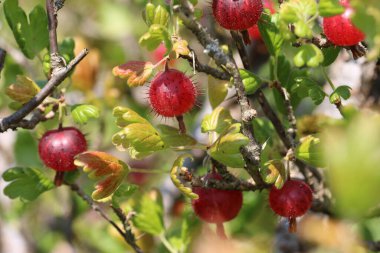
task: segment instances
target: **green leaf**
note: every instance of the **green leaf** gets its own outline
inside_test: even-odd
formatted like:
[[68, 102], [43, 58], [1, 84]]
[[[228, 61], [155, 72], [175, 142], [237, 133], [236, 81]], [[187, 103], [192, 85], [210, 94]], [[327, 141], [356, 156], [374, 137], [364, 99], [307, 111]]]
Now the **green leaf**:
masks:
[[233, 122], [233, 120], [228, 110], [227, 110], [223, 107], [216, 107], [211, 114], [206, 115], [202, 121], [201, 126], [201, 130], [203, 133], [210, 132], [214, 132], [221, 133], [230, 126]]
[[351, 90], [352, 88], [348, 86], [340, 86], [336, 88], [334, 92], [344, 99], [346, 100], [350, 98], [351, 94]]
[[341, 102], [341, 98], [340, 98], [339, 94], [338, 94], [335, 92], [334, 92], [329, 96], [329, 100], [331, 104], [339, 104]]
[[261, 144], [269, 140], [271, 143], [273, 138], [273, 137], [275, 134], [275, 130], [273, 125], [268, 119], [264, 118], [259, 118], [257, 117], [252, 121], [254, 132], [255, 137], [260, 144], [261, 142]]
[[269, 184], [274, 184], [277, 189], [279, 189], [283, 186], [287, 179], [287, 173], [284, 165], [282, 161], [280, 160], [271, 160], [267, 162], [266, 162], [260, 172], [265, 182]]
[[127, 200], [129, 198], [138, 190], [138, 186], [134, 185], [131, 185], [123, 184], [113, 193], [112, 198], [112, 205], [115, 207], [120, 207], [119, 204], [120, 203], [123, 201]]
[[150, 26], [152, 23], [152, 21], [154, 18], [155, 5], [151, 3], [148, 2], [145, 7], [145, 11], [143, 13], [143, 18], [147, 25]]
[[194, 138], [186, 134], [180, 134], [179, 129], [166, 125], [158, 125], [157, 128], [159, 130], [161, 138], [165, 144], [166, 147], [173, 147], [190, 146], [195, 145], [197, 142]]
[[112, 139], [112, 143], [121, 151], [128, 150], [132, 158], [136, 159], [140, 159], [165, 148], [165, 144], [161, 137], [155, 128], [149, 124], [134, 123], [125, 127], [120, 131], [113, 135]]
[[148, 26], [151, 26], [156, 24], [164, 27], [168, 25], [170, 15], [168, 11], [164, 7], [160, 5], [156, 6], [155, 5], [151, 3], [147, 3], [145, 8], [145, 12], [143, 13], [143, 17]]
[[158, 24], [152, 24], [154, 25], [150, 26], [149, 31], [142, 36], [139, 41], [140, 45], [146, 47], [149, 51], [153, 51], [155, 49], [163, 42], [165, 43], [166, 48], [172, 48], [172, 45], [169, 33], [166, 27], [163, 26]]
[[280, 32], [279, 25], [279, 16], [278, 14], [275, 14], [271, 15], [262, 15], [258, 23], [258, 27], [261, 35], [267, 48], [271, 55], [278, 55], [280, 52], [282, 44], [283, 44], [284, 38]]
[[78, 124], [85, 124], [87, 123], [89, 119], [94, 118], [94, 119], [99, 117], [99, 109], [95, 106], [91, 105], [87, 105], [81, 104], [83, 105], [74, 105], [71, 110], [71, 114], [73, 118], [74, 122], [75, 122]]
[[40, 195], [46, 191], [53, 189], [55, 184], [51, 181], [42, 174], [40, 170], [32, 168], [15, 167], [9, 169], [4, 172], [2, 176], [5, 181], [10, 183], [4, 188], [4, 194], [11, 198], [11, 199], [20, 198], [20, 200], [25, 202], [34, 200]]
[[318, 105], [322, 103], [326, 96], [326, 94], [322, 89], [321, 87], [315, 85], [310, 88], [308, 93], [310, 97], [316, 105]]
[[4, 13], [8, 23], [21, 50], [27, 58], [32, 59], [44, 48], [48, 47], [49, 43], [48, 30], [48, 21], [46, 13], [42, 6], [38, 5], [33, 9], [29, 15], [29, 21], [25, 12], [19, 6], [18, 0], [6, 0], [4, 3]]
[[361, 221], [367, 217], [369, 210], [378, 205], [380, 202], [379, 188], [380, 174], [379, 166], [380, 162], [380, 119], [378, 114], [374, 114], [362, 111], [350, 121], [346, 124], [325, 129], [321, 142], [323, 145], [321, 149], [324, 159], [328, 165], [328, 183], [336, 200], [334, 207], [336, 213], [341, 217], [353, 219]]
[[311, 135], [310, 135], [301, 139], [301, 141], [300, 145], [296, 148], [295, 152], [295, 156], [299, 159], [304, 161], [309, 164], [313, 166], [322, 167], [326, 164], [323, 163], [322, 151], [321, 148], [320, 139], [315, 137]]
[[295, 55], [293, 59], [295, 66], [300, 67], [306, 65], [309, 67], [317, 67], [324, 61], [324, 57], [322, 52], [319, 48], [312, 44], [305, 44], [307, 45], [302, 45], [298, 50], [297, 54]]
[[141, 199], [139, 200], [138, 205], [136, 209], [136, 214], [133, 218], [133, 224], [140, 230], [147, 233], [155, 235], [159, 235], [165, 231], [164, 223], [163, 218], [163, 208], [162, 197], [158, 191], [153, 191], [143, 195]]
[[322, 66], [328, 66], [332, 64], [335, 61], [339, 54], [341, 49], [340, 47], [334, 47], [330, 46], [332, 47], [322, 48], [322, 52], [324, 56], [324, 60], [322, 64]]
[[325, 17], [329, 17], [341, 14], [343, 13], [345, 9], [344, 8], [339, 2], [339, 0], [320, 0], [319, 3], [319, 12], [320, 16]]
[[227, 133], [223, 135], [210, 147], [209, 152], [210, 156], [222, 163], [226, 165], [231, 167], [240, 168], [244, 167], [245, 163], [243, 158], [240, 152], [240, 148], [245, 145], [249, 144], [249, 140], [247, 137], [240, 133], [240, 127], [241, 127], [240, 123], [236, 123], [227, 128]]
[[113, 115], [116, 119], [116, 124], [121, 128], [128, 126], [130, 124], [135, 123], [150, 124], [146, 119], [142, 117], [137, 113], [129, 108], [120, 106], [118, 106], [113, 109]]
[[18, 130], [17, 133], [16, 141], [14, 147], [14, 152], [16, 164], [20, 166], [30, 166], [41, 167], [42, 165], [38, 155], [38, 146], [36, 138], [34, 138], [31, 132], [23, 130]]
[[262, 81], [258, 76], [251, 72], [247, 70], [243, 69], [239, 69], [239, 72], [242, 79], [243, 85], [244, 85], [246, 94], [250, 95], [253, 94], [259, 89], [262, 82]]
[[286, 35], [288, 28], [288, 24], [293, 24], [295, 28], [294, 32], [298, 37], [305, 38], [311, 38], [313, 34], [312, 32], [314, 23], [309, 21], [317, 12], [317, 3], [313, 0], [289, 0], [291, 1], [284, 2], [281, 6], [279, 15], [281, 24], [280, 24], [282, 33], [284, 30]]
[[180, 156], [174, 161], [170, 174], [170, 177], [173, 183], [178, 189], [178, 190], [191, 199], [198, 199], [199, 197], [198, 195], [194, 193], [190, 187], [186, 187], [180, 180], [178, 177], [179, 175], [182, 171], [181, 170], [183, 166], [184, 161], [188, 158], [193, 159], [193, 157], [189, 154], [184, 154]]
[[220, 80], [215, 78], [210, 75], [208, 77], [208, 87], [207, 85], [208, 93], [208, 97], [212, 108], [215, 108], [223, 102], [227, 95], [228, 91], [228, 82], [224, 80]]

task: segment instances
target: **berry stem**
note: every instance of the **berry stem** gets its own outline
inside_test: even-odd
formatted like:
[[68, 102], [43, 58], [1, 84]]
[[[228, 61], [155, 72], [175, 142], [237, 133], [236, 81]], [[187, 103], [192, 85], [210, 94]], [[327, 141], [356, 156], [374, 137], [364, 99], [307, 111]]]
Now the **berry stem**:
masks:
[[249, 34], [247, 30], [244, 30], [240, 31], [241, 34], [245, 45], [249, 45], [251, 42]]
[[288, 218], [289, 224], [288, 231], [291, 233], [295, 233], [297, 230], [297, 222], [295, 217], [290, 217]]
[[223, 223], [216, 223], [216, 232], [219, 238], [223, 240], [227, 240], [228, 239], [225, 233], [225, 231]]
[[54, 183], [57, 187], [61, 186], [64, 180], [64, 171], [57, 171], [54, 179]]
[[185, 123], [183, 119], [183, 115], [178, 115], [180, 116], [176, 116], [176, 118], [178, 122], [179, 126], [180, 134], [186, 134], [186, 128]]

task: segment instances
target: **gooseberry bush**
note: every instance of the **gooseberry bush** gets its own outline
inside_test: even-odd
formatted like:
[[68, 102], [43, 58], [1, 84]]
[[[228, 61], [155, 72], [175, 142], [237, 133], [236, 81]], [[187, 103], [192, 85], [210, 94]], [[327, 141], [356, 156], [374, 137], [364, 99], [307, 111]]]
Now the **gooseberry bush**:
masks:
[[[55, 0], [5, 0], [0, 3], [0, 27], [2, 35], [0, 39], [0, 167], [2, 174], [0, 185], [6, 198], [0, 198], [1, 225], [0, 230], [0, 252], [159, 252], [357, 252], [380, 251], [380, 194], [380, 122], [379, 111], [380, 1], [373, 0], [215, 0], [211, 2], [192, 0], [73, 1]], [[15, 234], [22, 240], [21, 244], [12, 242]]]

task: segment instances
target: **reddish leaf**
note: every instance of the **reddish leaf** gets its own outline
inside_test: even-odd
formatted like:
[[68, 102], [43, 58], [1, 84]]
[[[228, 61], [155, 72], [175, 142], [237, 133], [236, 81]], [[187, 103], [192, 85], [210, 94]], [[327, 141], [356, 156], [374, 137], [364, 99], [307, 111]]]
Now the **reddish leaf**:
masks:
[[132, 87], [142, 86], [150, 77], [153, 71], [154, 66], [151, 62], [137, 61], [130, 61], [126, 63], [115, 67], [114, 67], [112, 71], [114, 75], [123, 79], [126, 79], [129, 86]]
[[114, 193], [120, 185], [125, 177], [129, 171], [129, 167], [123, 161], [119, 160], [113, 156], [103, 152], [97, 151], [87, 151], [76, 156], [75, 165], [82, 167], [84, 171], [89, 173], [89, 177], [99, 181], [96, 186], [96, 190], [92, 194], [92, 199], [99, 201], [104, 201]]

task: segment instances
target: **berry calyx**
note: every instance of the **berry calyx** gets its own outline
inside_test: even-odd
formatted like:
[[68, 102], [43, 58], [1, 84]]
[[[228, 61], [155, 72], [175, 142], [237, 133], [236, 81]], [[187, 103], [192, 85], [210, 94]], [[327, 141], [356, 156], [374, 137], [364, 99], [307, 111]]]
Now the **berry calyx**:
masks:
[[[199, 218], [206, 222], [211, 223], [221, 223], [229, 221], [235, 218], [238, 214], [242, 206], [243, 196], [241, 191], [235, 190], [223, 190], [211, 188], [193, 187], [193, 192], [197, 194], [200, 198], [192, 201], [192, 206], [194, 211]], [[222, 180], [221, 175], [215, 172], [212, 172], [204, 177], [205, 182], [209, 179]]]
[[[262, 40], [261, 35], [257, 24], [255, 24], [255, 25], [249, 28], [248, 31], [250, 38], [256, 40]], [[270, 10], [270, 13], [273, 14], [277, 11], [275, 11], [274, 3], [271, 1], [273, 0], [264, 0], [263, 3], [263, 7]]]
[[313, 197], [311, 188], [304, 182], [300, 180], [288, 180], [281, 189], [277, 189], [276, 187], [272, 186], [269, 195], [269, 203], [272, 210], [277, 214], [281, 216], [289, 219], [290, 224], [289, 231], [294, 232], [296, 228], [295, 218], [304, 215], [308, 211], [311, 206]]
[[58, 186], [62, 184], [63, 176], [63, 172], [75, 170], [77, 168], [74, 164], [74, 157], [82, 152], [86, 151], [87, 147], [87, 143], [84, 135], [77, 128], [71, 127], [64, 128], [59, 128], [61, 129], [47, 131], [42, 137], [39, 142], [38, 149], [40, 158], [46, 166], [58, 172], [55, 179], [55, 184]]
[[340, 4], [345, 8], [345, 12], [339, 15], [323, 18], [323, 29], [324, 33], [329, 40], [336, 45], [341, 46], [352, 46], [357, 44], [365, 39], [364, 33], [357, 28], [351, 21], [350, 18], [353, 13], [353, 9], [349, 4], [349, 0], [340, 0]]
[[180, 116], [189, 111], [194, 106], [196, 99], [197, 92], [195, 87], [191, 80], [183, 73], [175, 69], [166, 69], [165, 71], [158, 73], [152, 81], [149, 92], [149, 97], [150, 103], [154, 111], [158, 114], [167, 117], [175, 117]]
[[230, 30], [246, 30], [251, 27], [257, 23], [262, 13], [263, 9], [263, 5], [261, 0], [213, 0], [212, 4], [212, 8], [214, 16], [217, 22], [224, 28]]

